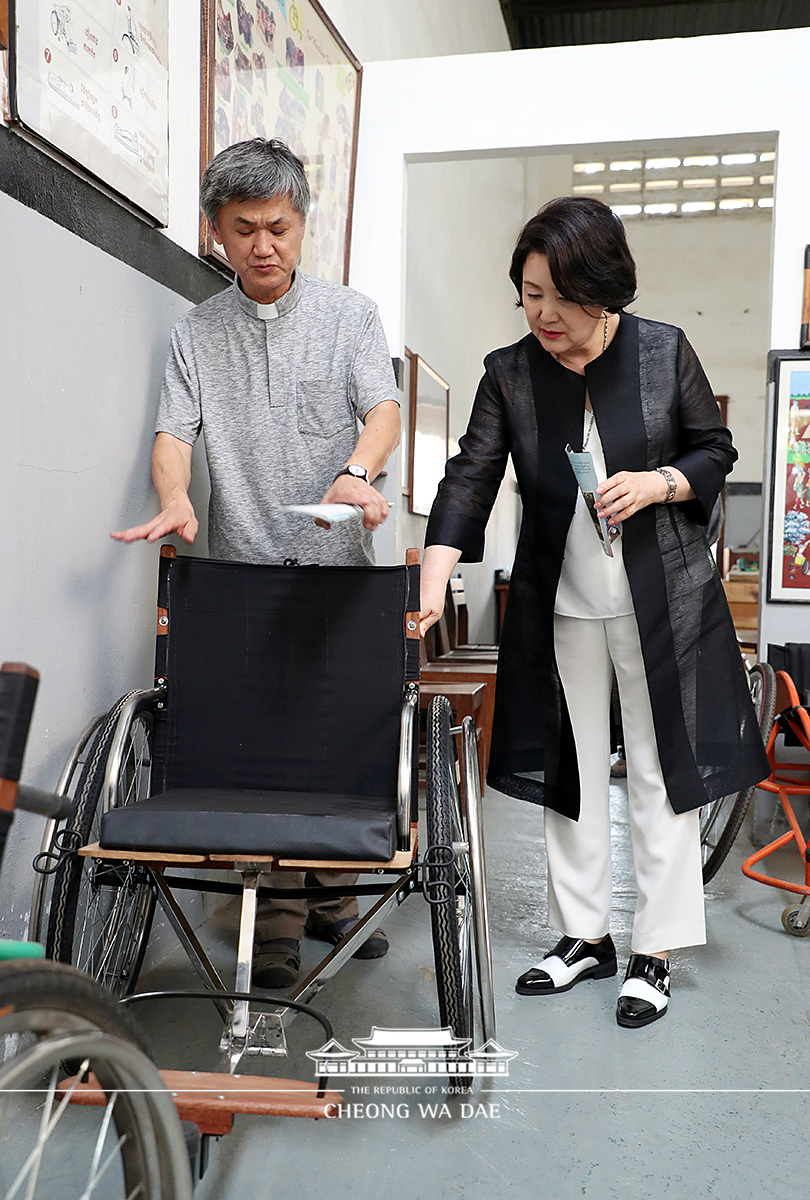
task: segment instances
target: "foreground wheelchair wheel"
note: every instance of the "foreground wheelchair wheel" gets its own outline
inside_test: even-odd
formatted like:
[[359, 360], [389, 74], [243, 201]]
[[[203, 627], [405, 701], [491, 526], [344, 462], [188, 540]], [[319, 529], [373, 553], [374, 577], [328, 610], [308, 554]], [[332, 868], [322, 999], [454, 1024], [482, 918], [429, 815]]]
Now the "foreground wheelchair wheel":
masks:
[[[755, 789], [751, 787], [722, 798], [700, 808], [700, 826], [704, 884], [713, 878], [727, 856], [741, 826]], [[776, 693], [775, 673], [768, 663], [757, 663], [748, 671], [748, 680], [761, 734], [766, 748], [774, 718]]]
[[[428, 845], [425, 890], [430, 904], [440, 1017], [442, 1025], [450, 1027], [457, 1039], [472, 1039], [474, 1031], [473, 897], [468, 846], [459, 794], [459, 770], [454, 738], [451, 734], [452, 716], [447, 697], [439, 696], [432, 701], [428, 714], [426, 770], [427, 784], [427, 825]], [[468, 1084], [469, 1078], [464, 1076], [459, 1082]]]
[[[38, 1200], [123, 1199], [137, 1196], [147, 1200], [191, 1197], [190, 1171], [182, 1132], [171, 1100], [154, 1066], [139, 1047], [141, 1037], [132, 1019], [91, 980], [64, 965], [29, 960], [0, 966], [0, 1031], [3, 1059], [0, 1069], [0, 1195]], [[69, 1104], [60, 1085], [66, 1074], [93, 1072], [104, 1090], [104, 1104], [93, 1109]]]
[[[144, 956], [155, 907], [155, 897], [142, 868], [128, 862], [107, 862], [70, 854], [63, 859], [55, 875], [48, 928], [47, 947], [48, 957], [70, 964], [92, 976], [117, 997], [127, 996], [134, 989]], [[95, 736], [77, 787], [74, 811], [65, 830], [75, 836], [76, 847], [97, 841], [104, 807], [104, 779], [124, 698], [111, 710]], [[128, 728], [110, 802], [112, 807], [134, 803], [148, 795], [151, 760], [151, 716], [147, 713], [137, 713]]]

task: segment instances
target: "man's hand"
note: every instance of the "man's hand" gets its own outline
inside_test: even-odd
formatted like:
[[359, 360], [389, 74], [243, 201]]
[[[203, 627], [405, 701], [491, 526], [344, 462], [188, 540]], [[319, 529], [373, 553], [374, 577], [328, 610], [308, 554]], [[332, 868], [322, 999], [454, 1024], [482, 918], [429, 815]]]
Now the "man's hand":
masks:
[[113, 539], [127, 543], [142, 540], [153, 542], [167, 536], [172, 533], [177, 533], [188, 545], [194, 542], [198, 529], [198, 521], [188, 496], [174, 498], [158, 515], [150, 521], [129, 529], [110, 533]]
[[[364, 516], [363, 525], [368, 531], [373, 531], [388, 517], [389, 505], [385, 497], [374, 488], [362, 480], [346, 475], [340, 475], [333, 483], [320, 502], [326, 504], [336, 503], [356, 505], [362, 508]], [[330, 528], [330, 522], [316, 518], [316, 524], [324, 528]]]
[[192, 446], [162, 431], [156, 435], [152, 456], [152, 474], [162, 511], [149, 522], [122, 531], [110, 533], [113, 539], [128, 543], [143, 539], [153, 542], [172, 533], [176, 533], [189, 544], [193, 542], [198, 529], [198, 522], [188, 495], [191, 473]]

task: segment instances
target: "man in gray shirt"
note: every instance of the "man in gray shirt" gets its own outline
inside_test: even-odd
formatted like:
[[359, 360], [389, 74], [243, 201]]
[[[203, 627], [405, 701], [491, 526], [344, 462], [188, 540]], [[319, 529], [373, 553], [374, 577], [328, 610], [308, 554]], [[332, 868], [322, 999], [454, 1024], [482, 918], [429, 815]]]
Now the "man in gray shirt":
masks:
[[[210, 474], [209, 548], [212, 558], [275, 564], [294, 556], [301, 564], [366, 565], [374, 562], [371, 534], [388, 515], [388, 501], [370, 485], [399, 442], [399, 405], [390, 356], [375, 305], [357, 291], [305, 276], [297, 268], [311, 196], [303, 165], [282, 141], [256, 138], [221, 151], [206, 168], [201, 185], [201, 206], [213, 235], [237, 274], [233, 286], [191, 310], [174, 325], [158, 413], [151, 471], [162, 511], [149, 522], [111, 535], [120, 541], [157, 540], [174, 532], [192, 544], [199, 525], [188, 495], [193, 444], [202, 430]], [[328, 901], [264, 901], [258, 911], [253, 980], [261, 987], [285, 987], [297, 979], [304, 924], [316, 936], [336, 944], [358, 918], [356, 898]], [[335, 526], [281, 511], [283, 505], [320, 502], [359, 505], [364, 519]], [[377, 958], [388, 950], [384, 933], [377, 929], [356, 955]], [[272, 887], [301, 887], [303, 879], [294, 873], [273, 872]], [[351, 887], [356, 875], [324, 873], [319, 883]]]

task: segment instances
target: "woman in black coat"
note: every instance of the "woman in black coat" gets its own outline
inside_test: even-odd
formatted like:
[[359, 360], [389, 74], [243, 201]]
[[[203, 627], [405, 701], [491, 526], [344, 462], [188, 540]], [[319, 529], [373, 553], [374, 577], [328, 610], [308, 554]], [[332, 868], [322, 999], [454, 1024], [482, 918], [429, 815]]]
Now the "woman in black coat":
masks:
[[[736, 456], [703, 370], [681, 330], [627, 314], [637, 278], [621, 221], [609, 207], [594, 199], [577, 197], [553, 200], [528, 222], [518, 240], [509, 271], [531, 330], [519, 343], [489, 354], [460, 453], [449, 462], [429, 519], [422, 577], [422, 632], [436, 621], [443, 608], [446, 584], [458, 561], [481, 561], [486, 523], [511, 454], [524, 508], [503, 628], [488, 783], [502, 792], [546, 806], [550, 923], [562, 929], [563, 939], [516, 983], [520, 994], [553, 995], [585, 979], [615, 975], [618, 961], [610, 935], [609, 722], [610, 685], [615, 669], [622, 703], [631, 827], [638, 896], [629, 964], [617, 1007], [618, 1024], [633, 1028], [663, 1017], [668, 1007], [670, 949], [705, 942], [698, 812], [699, 806], [764, 779], [768, 769], [731, 618], [703, 530]], [[571, 466], [585, 463], [599, 480], [590, 509]]]

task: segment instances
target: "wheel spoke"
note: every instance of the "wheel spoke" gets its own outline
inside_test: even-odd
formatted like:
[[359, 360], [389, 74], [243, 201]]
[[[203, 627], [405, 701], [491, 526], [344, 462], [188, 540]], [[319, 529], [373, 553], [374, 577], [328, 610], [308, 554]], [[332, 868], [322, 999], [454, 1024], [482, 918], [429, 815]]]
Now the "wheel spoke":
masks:
[[32, 1200], [34, 1195], [45, 1146], [53, 1131], [65, 1112], [79, 1080], [89, 1067], [89, 1060], [85, 1058], [73, 1084], [64, 1094], [54, 1112], [57, 1078], [57, 1067], [52, 1068], [36, 1142], [4, 1200], [14, 1200], [26, 1180], [28, 1184], [25, 1194], [25, 1200]]

